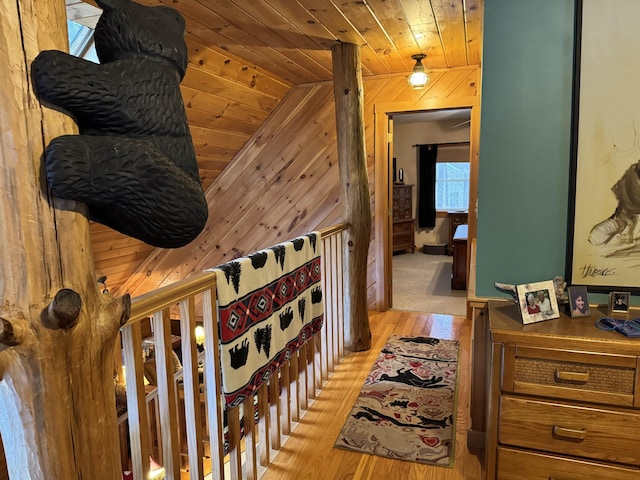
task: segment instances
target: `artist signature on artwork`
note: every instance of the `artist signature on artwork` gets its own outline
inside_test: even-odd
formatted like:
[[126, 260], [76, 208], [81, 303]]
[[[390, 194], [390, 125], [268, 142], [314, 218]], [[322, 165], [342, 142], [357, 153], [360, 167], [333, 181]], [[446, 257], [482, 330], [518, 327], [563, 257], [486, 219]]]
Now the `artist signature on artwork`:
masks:
[[582, 278], [595, 277], [606, 277], [613, 276], [617, 273], [615, 268], [602, 268], [589, 264], [580, 267]]

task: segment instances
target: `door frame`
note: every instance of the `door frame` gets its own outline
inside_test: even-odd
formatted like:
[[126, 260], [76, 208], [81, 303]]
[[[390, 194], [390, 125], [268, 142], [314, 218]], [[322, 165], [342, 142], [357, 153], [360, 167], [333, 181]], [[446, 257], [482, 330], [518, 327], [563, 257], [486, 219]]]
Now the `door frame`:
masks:
[[[374, 105], [375, 140], [374, 145], [374, 233], [373, 252], [375, 260], [373, 264], [375, 283], [375, 296], [376, 310], [385, 311], [390, 308], [391, 292], [391, 270], [392, 254], [391, 250], [392, 224], [390, 220], [392, 215], [389, 197], [392, 190], [392, 177], [388, 174], [390, 169], [388, 124], [390, 116], [400, 113], [458, 108], [470, 108], [470, 167], [468, 249], [476, 235], [477, 194], [480, 120], [480, 98], [475, 96], [446, 99], [428, 99], [390, 103], [379, 103]], [[469, 262], [471, 256], [467, 255]]]

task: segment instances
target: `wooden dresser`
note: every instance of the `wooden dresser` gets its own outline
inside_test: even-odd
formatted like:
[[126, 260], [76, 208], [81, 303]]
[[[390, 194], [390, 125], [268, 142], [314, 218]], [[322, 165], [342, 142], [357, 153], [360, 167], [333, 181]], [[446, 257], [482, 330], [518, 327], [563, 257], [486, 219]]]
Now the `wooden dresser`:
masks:
[[447, 251], [448, 255], [453, 255], [453, 248], [454, 250], [453, 239], [455, 234], [456, 228], [460, 225], [468, 223], [468, 212], [464, 211], [457, 211], [453, 212], [448, 212], [447, 217], [449, 224], [448, 238]]
[[468, 225], [464, 224], [457, 227], [453, 238], [453, 246], [454, 250], [453, 255], [451, 285], [451, 289], [456, 290], [465, 290], [467, 286], [467, 249]]
[[583, 479], [640, 480], [640, 339], [629, 339], [617, 333], [599, 330], [593, 324], [604, 313], [593, 310], [593, 317], [572, 319], [563, 314], [561, 318], [527, 325], [520, 323], [518, 306], [513, 303], [489, 301], [489, 340], [485, 467], [486, 479], [515, 480]]
[[413, 253], [415, 250], [415, 221], [413, 215], [413, 202], [412, 197], [413, 185], [395, 184], [393, 188], [392, 214], [393, 222], [393, 252], [410, 249]]

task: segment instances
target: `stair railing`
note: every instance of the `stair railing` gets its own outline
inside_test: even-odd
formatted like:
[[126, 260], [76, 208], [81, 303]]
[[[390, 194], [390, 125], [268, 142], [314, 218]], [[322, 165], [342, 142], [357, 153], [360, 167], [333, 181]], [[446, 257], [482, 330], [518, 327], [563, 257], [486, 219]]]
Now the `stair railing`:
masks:
[[[342, 238], [346, 226], [341, 224], [320, 231], [323, 293], [325, 319], [322, 329], [280, 368], [278, 372], [241, 406], [227, 409], [224, 405], [221, 384], [215, 273], [205, 272], [133, 299], [130, 319], [121, 329], [122, 375], [126, 388], [126, 413], [120, 416], [122, 465], [129, 478], [144, 480], [156, 478], [181, 479], [257, 480], [268, 467], [288, 436], [344, 356], [343, 279], [342, 271], [343, 257]], [[145, 372], [151, 362], [154, 367], [155, 385], [147, 385]], [[150, 321], [152, 338], [143, 339], [143, 324]], [[204, 329], [204, 341], [196, 333], [198, 324]], [[175, 349], [181, 352], [181, 366], [176, 360]]]

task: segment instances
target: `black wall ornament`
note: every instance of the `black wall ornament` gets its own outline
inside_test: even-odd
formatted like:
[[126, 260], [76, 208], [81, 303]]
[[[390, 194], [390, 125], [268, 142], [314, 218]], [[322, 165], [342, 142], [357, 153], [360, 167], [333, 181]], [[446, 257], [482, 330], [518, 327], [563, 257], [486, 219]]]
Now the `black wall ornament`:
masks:
[[208, 217], [208, 207], [199, 176], [198, 168], [179, 85], [186, 72], [188, 56], [184, 39], [185, 21], [177, 11], [165, 6], [149, 7], [126, 0], [96, 0], [103, 11], [95, 30], [95, 47], [101, 63], [97, 64], [54, 50], [40, 52], [31, 65], [34, 88], [42, 102], [56, 107], [71, 116], [78, 125], [80, 134], [56, 137], [46, 148], [44, 158], [47, 183], [55, 197], [87, 203], [91, 219], [156, 247], [175, 248], [189, 244], [202, 230]]

